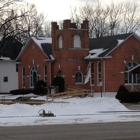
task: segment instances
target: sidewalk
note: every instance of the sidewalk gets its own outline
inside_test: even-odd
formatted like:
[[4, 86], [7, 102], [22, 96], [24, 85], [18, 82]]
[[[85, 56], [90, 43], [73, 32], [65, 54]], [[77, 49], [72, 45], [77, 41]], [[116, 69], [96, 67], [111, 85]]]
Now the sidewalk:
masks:
[[125, 107], [131, 110], [140, 110], [140, 103], [122, 103]]

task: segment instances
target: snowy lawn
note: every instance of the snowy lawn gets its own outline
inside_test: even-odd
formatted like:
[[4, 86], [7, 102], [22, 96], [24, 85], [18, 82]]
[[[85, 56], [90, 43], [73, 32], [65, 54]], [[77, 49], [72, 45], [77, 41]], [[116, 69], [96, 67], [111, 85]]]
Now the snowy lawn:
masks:
[[[93, 97], [80, 98], [62, 99], [56, 99], [52, 102], [47, 102], [44, 104], [40, 105], [36, 105], [18, 104], [6, 105], [0, 104], [0, 126], [12, 126], [33, 125], [43, 125], [64, 124], [68, 124], [83, 123], [112, 122], [133, 121], [140, 121], [140, 117], [139, 112], [133, 112], [129, 110], [116, 99], [115, 99], [114, 95], [109, 93], [109, 95], [105, 95], [104, 93], [102, 99], [100, 95], [101, 94], [97, 94]], [[44, 109], [46, 113], [50, 111], [56, 115], [55, 117], [43, 117], [39, 116], [39, 113], [42, 113], [41, 109]], [[38, 98], [38, 99], [43, 100], [41, 99], [45, 100], [46, 98], [47, 97], [43, 96]], [[4, 98], [9, 98], [9, 96], [8, 96]]]

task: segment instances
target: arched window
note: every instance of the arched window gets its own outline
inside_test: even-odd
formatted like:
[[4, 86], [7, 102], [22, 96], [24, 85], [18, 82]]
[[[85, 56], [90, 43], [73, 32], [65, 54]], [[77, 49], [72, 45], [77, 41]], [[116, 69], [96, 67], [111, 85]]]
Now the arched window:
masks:
[[62, 40], [62, 36], [59, 36], [58, 41], [58, 48], [61, 49], [63, 48]]
[[47, 82], [47, 67], [48, 66], [44, 65], [44, 82]]
[[99, 85], [101, 81], [101, 63], [99, 62], [97, 62], [97, 84]]
[[35, 85], [38, 80], [38, 72], [37, 67], [32, 67], [32, 68], [30, 72], [30, 85], [31, 87]]
[[22, 67], [22, 88], [25, 88], [25, 69], [26, 68]]
[[136, 83], [140, 83], [140, 74], [133, 74], [133, 75], [128, 71], [137, 65], [137, 63], [133, 62], [129, 62], [125, 68], [125, 83], [127, 84]]
[[77, 72], [75, 76], [75, 79], [77, 84], [81, 84], [83, 81], [83, 74], [81, 72]]
[[74, 38], [74, 48], [81, 48], [81, 39], [79, 35], [75, 35]]
[[57, 76], [63, 77], [63, 74], [61, 70], [60, 69], [57, 73]]

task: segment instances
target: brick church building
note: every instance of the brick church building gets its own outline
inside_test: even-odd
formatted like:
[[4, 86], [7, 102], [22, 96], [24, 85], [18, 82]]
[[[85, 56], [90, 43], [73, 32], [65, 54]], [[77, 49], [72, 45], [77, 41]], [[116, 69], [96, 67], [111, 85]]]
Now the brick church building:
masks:
[[[49, 88], [55, 76], [60, 76], [64, 78], [65, 83], [65, 87], [74, 87], [90, 89], [92, 88], [95, 92], [100, 92], [101, 88], [103, 92], [116, 92], [120, 85], [124, 85], [130, 90], [138, 89], [140, 84], [140, 74], [132, 74], [130, 70], [135, 67], [140, 63], [140, 38], [134, 33], [122, 34], [113, 36], [109, 36], [100, 38], [89, 38], [89, 32], [88, 21], [84, 20], [81, 24], [81, 29], [77, 28], [75, 23], [72, 23], [71, 20], [63, 20], [63, 29], [60, 29], [56, 22], [52, 22], [52, 37], [50, 38], [33, 37], [28, 40], [26, 44], [22, 48], [19, 54], [15, 60], [16, 65], [18, 65], [18, 88], [33, 88], [34, 84], [39, 80], [44, 80]], [[87, 71], [87, 66], [91, 61], [91, 79], [85, 84], [84, 82], [86, 77]]]

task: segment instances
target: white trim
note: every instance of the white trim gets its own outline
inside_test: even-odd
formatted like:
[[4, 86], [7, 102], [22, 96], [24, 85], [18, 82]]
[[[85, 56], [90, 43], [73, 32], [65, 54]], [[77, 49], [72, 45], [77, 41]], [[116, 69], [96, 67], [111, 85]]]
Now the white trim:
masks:
[[[75, 84], [83, 84], [83, 73], [79, 71], [77, 73], [76, 71], [75, 78]], [[79, 73], [81, 74], [81, 82], [76, 82], [76, 77], [77, 79], [76, 74]]]
[[78, 35], [74, 35], [73, 40], [73, 48], [79, 48], [77, 49], [81, 48], [81, 37]]
[[134, 33], [132, 33], [132, 34], [125, 39], [125, 40], [120, 43], [109, 52], [104, 56], [107, 56], [108, 55], [116, 49], [121, 45], [127, 40], [131, 37], [133, 36], [138, 40], [140, 41], [140, 37], [137, 37], [139, 36]]
[[[106, 56], [104, 57], [100, 57], [90, 58], [92, 60], [101, 59], [109, 59], [113, 57], [111, 56]], [[90, 59], [88, 58], [83, 58], [86, 60]]]
[[63, 40], [62, 36], [59, 36], [58, 41], [58, 49], [62, 49], [63, 47]]
[[104, 92], [105, 92], [105, 88], [106, 84], [105, 79], [106, 81], [106, 75], [105, 71], [106, 69], [106, 65], [105, 60], [103, 60], [104, 68], [104, 83], [103, 84], [104, 88]]
[[[41, 50], [41, 46], [40, 48], [39, 44], [37, 44], [37, 43], [34, 38], [35, 37], [31, 37], [27, 42], [25, 45], [25, 46], [22, 47], [21, 51], [16, 59], [16, 61], [20, 58], [21, 58], [24, 53], [32, 41], [35, 42], [33, 43], [37, 45], [35, 46], [39, 46], [38, 47], [45, 56], [49, 59], [49, 58], [44, 52], [42, 48]], [[47, 42], [46, 41], [46, 43], [47, 43]]]
[[[24, 85], [25, 84], [25, 75], [23, 75], [23, 74], [25, 74], [25, 67], [22, 67], [22, 88], [25, 88], [25, 85]], [[23, 70], [24, 70], [24, 71]], [[24, 72], [24, 73], [23, 73]]]
[[47, 82], [47, 65], [45, 65], [43, 66], [44, 72], [44, 82]]
[[129, 72], [133, 71], [135, 69], [140, 66], [140, 64], [138, 64], [138, 65], [134, 67], [127, 72]]
[[[97, 85], [100, 85], [99, 77], [99, 73], [98, 66], [100, 62], [100, 68], [101, 66], [101, 62], [99, 60], [97, 63]], [[101, 76], [101, 71], [100, 74]]]

